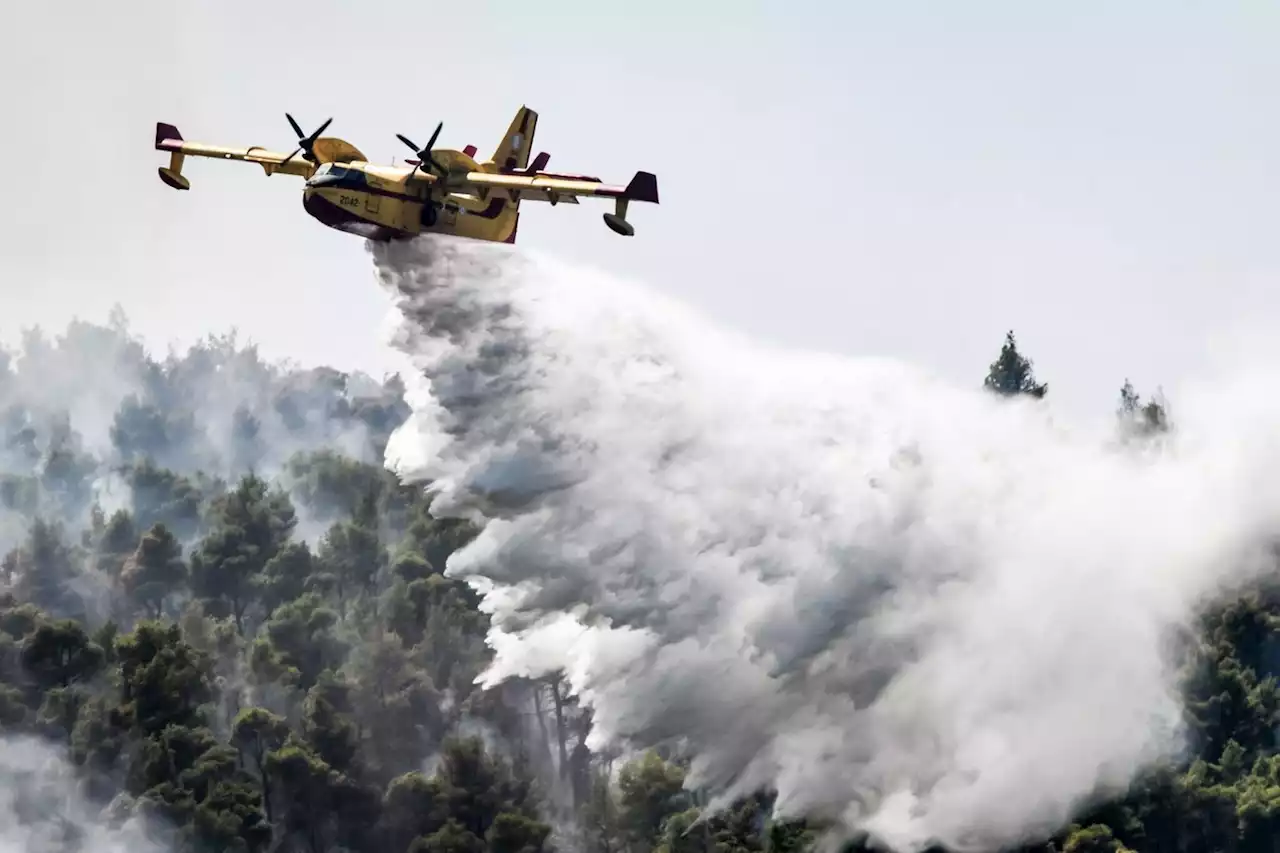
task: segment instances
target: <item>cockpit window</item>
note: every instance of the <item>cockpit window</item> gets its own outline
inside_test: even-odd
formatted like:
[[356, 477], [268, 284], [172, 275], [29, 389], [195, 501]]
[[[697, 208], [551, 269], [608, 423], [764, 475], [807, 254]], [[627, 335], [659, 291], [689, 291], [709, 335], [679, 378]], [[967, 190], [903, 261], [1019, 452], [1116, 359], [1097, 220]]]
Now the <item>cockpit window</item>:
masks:
[[313, 186], [342, 184], [349, 178], [359, 178], [359, 171], [334, 163], [324, 163], [313, 174], [309, 182]]

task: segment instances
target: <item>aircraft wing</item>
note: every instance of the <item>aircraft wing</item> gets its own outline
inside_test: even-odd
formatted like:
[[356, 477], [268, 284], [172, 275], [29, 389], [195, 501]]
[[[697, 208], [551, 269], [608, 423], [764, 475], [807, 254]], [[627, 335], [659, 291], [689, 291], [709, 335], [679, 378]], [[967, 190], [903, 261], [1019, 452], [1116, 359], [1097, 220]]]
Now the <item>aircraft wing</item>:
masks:
[[166, 123], [156, 123], [155, 149], [181, 155], [233, 160], [256, 163], [262, 166], [268, 176], [277, 172], [309, 177], [318, 166], [297, 154], [290, 159], [288, 153], [271, 151], [260, 147], [236, 148], [208, 145], [184, 140], [177, 128]]
[[657, 178], [651, 173], [638, 171], [626, 187], [608, 185], [598, 180], [540, 175], [520, 175], [471, 172], [458, 182], [463, 186], [476, 189], [483, 198], [492, 192], [506, 192], [513, 200], [544, 201], [554, 203], [578, 203], [579, 197], [594, 196], [658, 204]]

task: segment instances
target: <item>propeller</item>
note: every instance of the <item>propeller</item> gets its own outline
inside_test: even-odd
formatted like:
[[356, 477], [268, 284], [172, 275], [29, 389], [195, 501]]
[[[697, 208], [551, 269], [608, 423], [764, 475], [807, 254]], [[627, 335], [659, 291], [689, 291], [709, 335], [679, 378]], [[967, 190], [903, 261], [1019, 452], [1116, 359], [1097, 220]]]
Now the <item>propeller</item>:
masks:
[[323, 124], [309, 135], [304, 135], [298, 124], [290, 114], [286, 113], [286, 117], [298, 138], [298, 147], [286, 157], [281, 166], [290, 161], [296, 155], [302, 152], [303, 158], [311, 162], [315, 162], [314, 145], [316, 141], [333, 120], [332, 118], [327, 119]]
[[417, 157], [420, 162], [414, 165], [414, 169], [410, 174], [411, 178], [419, 166], [427, 165], [431, 167], [442, 177], [447, 176], [447, 169], [436, 161], [431, 155], [431, 151], [443, 126], [443, 122], [440, 122], [430, 138], [428, 144], [423, 148], [419, 148], [412, 140], [401, 134], [396, 134], [398, 139], [415, 152]]

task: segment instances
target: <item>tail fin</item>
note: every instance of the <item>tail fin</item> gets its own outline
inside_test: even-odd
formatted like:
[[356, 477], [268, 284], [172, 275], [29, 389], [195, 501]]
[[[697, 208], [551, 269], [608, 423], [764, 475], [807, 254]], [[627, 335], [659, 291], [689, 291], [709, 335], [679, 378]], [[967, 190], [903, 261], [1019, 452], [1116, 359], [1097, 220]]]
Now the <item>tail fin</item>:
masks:
[[530, 153], [538, 117], [537, 113], [525, 106], [521, 106], [511, 123], [502, 141], [494, 153], [492, 160], [500, 169], [508, 170], [515, 169], [524, 169], [528, 166]]
[[[523, 170], [528, 167], [530, 154], [538, 117], [536, 112], [522, 105], [511, 122], [504, 137], [492, 156], [492, 162], [502, 171]], [[504, 200], [502, 219], [510, 217], [511, 231], [503, 242], [515, 244], [520, 212], [518, 198]]]

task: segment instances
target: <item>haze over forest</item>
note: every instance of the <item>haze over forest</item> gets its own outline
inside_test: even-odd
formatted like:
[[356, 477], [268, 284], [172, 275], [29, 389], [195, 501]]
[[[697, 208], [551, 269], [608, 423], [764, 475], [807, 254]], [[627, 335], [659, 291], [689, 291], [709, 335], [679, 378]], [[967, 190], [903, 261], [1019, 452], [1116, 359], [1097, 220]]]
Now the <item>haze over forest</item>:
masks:
[[[571, 580], [575, 558], [614, 566], [617, 553], [577, 551], [579, 530], [552, 522], [567, 506], [541, 503], [512, 484], [537, 480], [542, 495], [584, 487], [582, 471], [540, 467], [523, 454], [528, 436], [485, 437], [503, 450], [502, 477], [493, 474], [480, 502], [456, 484], [437, 490], [387, 470], [388, 444], [423, 444], [430, 427], [462, 448], [440, 450], [442, 458], [465, 459], [479, 421], [502, 433], [509, 426], [485, 407], [526, 398], [527, 389], [503, 382], [539, 379], [529, 353], [547, 342], [473, 349], [462, 359], [401, 340], [433, 385], [446, 417], [397, 379], [267, 363], [232, 337], [213, 337], [185, 352], [153, 355], [130, 332], [122, 314], [107, 325], [73, 323], [56, 335], [31, 332], [0, 365], [0, 851], [361, 851], [361, 853], [586, 853], [801, 851], [824, 839], [861, 850], [871, 831], [903, 850], [939, 843], [1067, 852], [1271, 850], [1280, 834], [1276, 648], [1280, 599], [1271, 583], [1252, 585], [1195, 617], [1195, 630], [1180, 634], [1176, 700], [1187, 712], [1184, 754], [1118, 752], [1116, 772], [1076, 771], [1048, 765], [1018, 769], [1044, 781], [1043, 800], [1010, 817], [1007, 826], [951, 824], [941, 798], [920, 822], [896, 818], [885, 803], [835, 809], [814, 793], [825, 773], [862, 790], [871, 777], [812, 762], [807, 784], [756, 756], [737, 765], [718, 736], [763, 725], [759, 708], [716, 706], [715, 682], [674, 709], [639, 717], [644, 683], [622, 697], [595, 669], [595, 710], [572, 693], [573, 673], [505, 671], [488, 643], [495, 617], [511, 637], [545, 624], [537, 616], [572, 609], [573, 591], [548, 585], [519, 604], [483, 603], [481, 592], [445, 572], [448, 557], [471, 543], [502, 582], [502, 560], [532, 550], [564, 563]], [[1033, 414], [1052, 403], [1052, 377], [1039, 377], [1013, 335], [993, 343], [991, 365], [974, 365], [974, 391]], [[1177, 428], [1176, 408], [1117, 377], [1116, 445], [1136, 458], [1156, 453]], [[466, 328], [518, 326], [509, 314], [455, 289], [447, 303], [406, 307], [406, 326], [468, 348]], [[474, 519], [480, 510], [506, 520], [544, 511], [546, 538], [488, 539]], [[616, 374], [621, 394], [665, 369], [658, 342]], [[1110, 683], [1080, 672], [1069, 684], [1095, 690], [1072, 708], [1123, 706], [1116, 691], [1143, 686]], [[408, 260], [377, 257], [383, 275], [409, 292], [414, 274]], [[664, 439], [694, 451], [707, 436], [656, 418]], [[777, 788], [757, 783], [773, 774], [804, 815], [772, 813]], [[781, 638], [797, 660], [822, 662], [801, 636]], [[743, 458], [787, 481], [789, 458]], [[597, 716], [637, 748], [600, 744]], [[857, 621], [858, 612], [801, 611], [801, 620]], [[645, 617], [658, 633], [691, 614], [680, 609], [696, 597], [670, 603], [670, 625]], [[590, 439], [596, 421], [568, 439], [604, 454]], [[613, 487], [645, 474], [610, 468]], [[1064, 739], [1091, 720], [1062, 719]], [[656, 410], [670, 401], [656, 393], [642, 401]], [[918, 838], [917, 823], [948, 837]], [[1076, 797], [1097, 783], [1101, 799]]]

